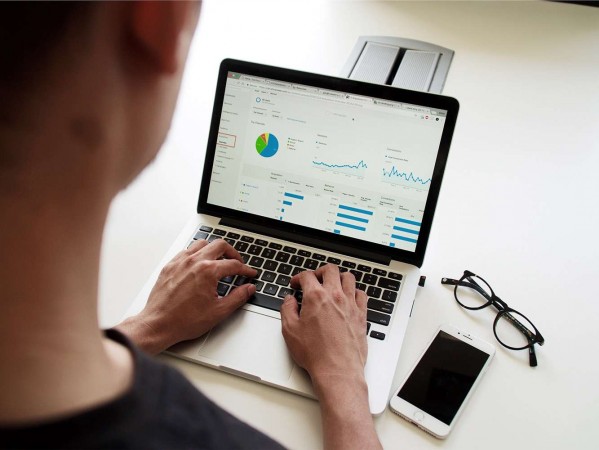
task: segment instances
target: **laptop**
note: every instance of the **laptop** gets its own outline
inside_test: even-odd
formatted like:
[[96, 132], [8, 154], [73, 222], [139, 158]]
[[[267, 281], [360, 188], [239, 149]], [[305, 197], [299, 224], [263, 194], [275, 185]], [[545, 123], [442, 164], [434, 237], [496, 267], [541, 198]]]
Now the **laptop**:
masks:
[[355, 274], [357, 285], [368, 294], [368, 359], [365, 369], [371, 413], [380, 415], [386, 407], [417, 288], [459, 106], [454, 98], [228, 59], [220, 67], [197, 210], [126, 314], [133, 315], [142, 310], [162, 267], [177, 253], [199, 239], [224, 239], [238, 250], [245, 262], [259, 271], [254, 280], [230, 276], [217, 284], [220, 296], [248, 281], [256, 284], [257, 294], [232, 317], [197, 340], [183, 342], [167, 350], [168, 354], [305, 396], [315, 397], [308, 374], [293, 362], [283, 341], [279, 309], [286, 294], [293, 293], [301, 304], [302, 292], [293, 290], [288, 283], [294, 274], [330, 263]]

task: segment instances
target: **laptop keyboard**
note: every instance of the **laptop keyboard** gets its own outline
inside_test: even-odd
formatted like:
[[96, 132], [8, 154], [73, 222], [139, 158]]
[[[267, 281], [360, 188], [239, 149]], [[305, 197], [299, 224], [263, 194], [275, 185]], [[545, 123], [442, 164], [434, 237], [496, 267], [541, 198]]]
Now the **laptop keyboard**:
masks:
[[239, 251], [244, 262], [258, 271], [257, 275], [252, 279], [241, 276], [230, 276], [220, 280], [217, 287], [218, 296], [226, 296], [231, 289], [246, 283], [253, 283], [256, 287], [256, 294], [247, 302], [279, 312], [285, 295], [294, 295], [301, 309], [302, 291], [291, 288], [290, 281], [293, 276], [305, 270], [315, 270], [319, 267], [329, 263], [338, 265], [341, 272], [349, 271], [355, 275], [357, 288], [365, 291], [368, 297], [367, 308], [367, 331], [372, 338], [384, 340], [385, 333], [369, 329], [373, 323], [385, 327], [390, 323], [403, 276], [401, 274], [335, 257], [289, 245], [285, 245], [231, 231], [201, 225], [189, 243], [188, 247], [197, 240], [206, 240], [210, 242], [219, 239], [223, 239]]

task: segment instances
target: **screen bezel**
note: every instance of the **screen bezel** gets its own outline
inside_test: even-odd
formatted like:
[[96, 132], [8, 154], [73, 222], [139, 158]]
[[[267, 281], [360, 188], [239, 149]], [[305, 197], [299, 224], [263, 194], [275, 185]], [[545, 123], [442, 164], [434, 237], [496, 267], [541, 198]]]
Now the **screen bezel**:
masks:
[[[425, 350], [420, 356], [392, 397], [390, 403], [391, 409], [409, 421], [414, 423], [421, 428], [429, 432], [438, 438], [442, 439], [446, 437], [455, 425], [458, 419], [487, 369], [492, 360], [495, 353], [495, 347], [487, 342], [473, 336], [451, 325], [442, 325], [428, 344]], [[487, 360], [478, 373], [475, 380], [449, 425], [433, 416], [429, 413], [410, 403], [399, 395], [403, 387], [414, 375], [415, 370], [427, 353], [435, 340], [442, 331], [470, 346], [479, 350], [488, 355]], [[423, 418], [419, 421], [414, 418], [416, 413], [423, 413]]]
[[[308, 244], [317, 241], [322, 242], [322, 247], [327, 249], [327, 242], [331, 243], [335, 249], [346, 248], [351, 255], [353, 248], [366, 250], [370, 253], [383, 256], [382, 261], [396, 260], [421, 267], [423, 262], [431, 228], [459, 108], [459, 104], [454, 98], [427, 93], [406, 90], [383, 85], [378, 85], [351, 80], [230, 59], [224, 59], [220, 66], [205, 159], [197, 210], [198, 214], [205, 214], [248, 223], [272, 230], [279, 230], [287, 236], [292, 235], [295, 241]], [[208, 203], [208, 195], [217, 142], [228, 72], [234, 72], [337, 91], [446, 110], [447, 115], [432, 176], [428, 195], [420, 228], [419, 238], [414, 252], [310, 228]]]

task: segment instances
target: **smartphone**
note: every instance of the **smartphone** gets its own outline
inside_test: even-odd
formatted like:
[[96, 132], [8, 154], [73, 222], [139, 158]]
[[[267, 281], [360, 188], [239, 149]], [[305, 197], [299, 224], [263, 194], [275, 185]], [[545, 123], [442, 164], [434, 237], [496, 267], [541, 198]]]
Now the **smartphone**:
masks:
[[454, 426], [465, 405], [487, 369], [495, 352], [494, 346], [450, 325], [442, 325], [437, 333], [410, 373], [390, 400], [390, 407], [392, 411], [436, 437], [442, 439], [446, 438]]

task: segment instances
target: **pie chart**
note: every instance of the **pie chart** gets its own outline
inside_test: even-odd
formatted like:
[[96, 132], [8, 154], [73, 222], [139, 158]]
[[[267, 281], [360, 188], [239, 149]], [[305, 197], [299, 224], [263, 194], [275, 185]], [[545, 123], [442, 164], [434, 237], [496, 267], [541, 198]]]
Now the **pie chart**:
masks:
[[256, 149], [259, 155], [263, 157], [268, 158], [274, 156], [277, 152], [279, 148], [279, 144], [278, 140], [274, 134], [268, 133], [263, 133], [257, 138], [256, 143]]

